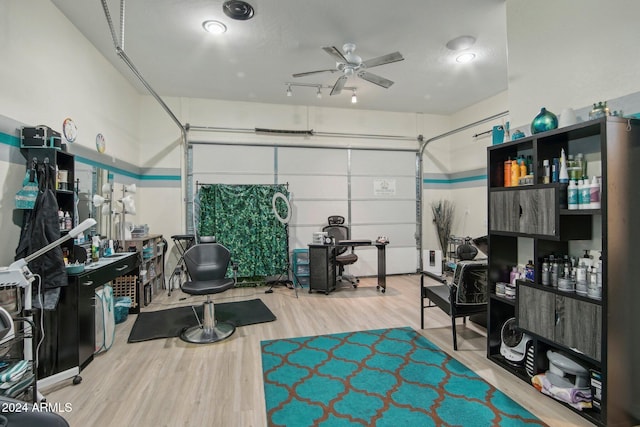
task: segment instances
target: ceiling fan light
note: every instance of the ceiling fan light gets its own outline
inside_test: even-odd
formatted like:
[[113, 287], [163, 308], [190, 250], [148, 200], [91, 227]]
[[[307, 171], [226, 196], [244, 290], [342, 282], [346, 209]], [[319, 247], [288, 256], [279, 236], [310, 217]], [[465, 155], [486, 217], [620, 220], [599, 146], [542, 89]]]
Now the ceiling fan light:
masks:
[[219, 35], [224, 33], [228, 30], [227, 29], [226, 25], [219, 21], [213, 20], [206, 20], [208, 21], [204, 21], [202, 25], [205, 31], [215, 35]]
[[286, 91], [286, 96], [289, 97], [293, 96], [292, 95], [292, 92], [291, 87], [289, 84]]
[[317, 88], [317, 92], [316, 94], [317, 98], [320, 98], [318, 99], [322, 98], [321, 88], [319, 87]]
[[351, 104], [352, 103], [354, 104], [358, 102], [357, 97], [355, 89], [352, 94], [351, 100]]

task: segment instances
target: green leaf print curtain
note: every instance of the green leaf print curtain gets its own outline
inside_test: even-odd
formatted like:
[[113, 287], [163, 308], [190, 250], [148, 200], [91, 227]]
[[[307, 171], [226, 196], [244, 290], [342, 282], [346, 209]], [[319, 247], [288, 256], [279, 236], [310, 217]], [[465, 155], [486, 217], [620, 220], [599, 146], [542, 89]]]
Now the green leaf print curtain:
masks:
[[[282, 223], [275, 214], [273, 208], [273, 199], [275, 194], [280, 192], [288, 199], [289, 195], [286, 185], [238, 185], [214, 184], [201, 186], [198, 192], [196, 203], [199, 204], [198, 231], [199, 236], [215, 236], [217, 241], [229, 249], [233, 261], [238, 264], [238, 277], [248, 277], [267, 276], [288, 273], [288, 244], [287, 225]], [[280, 218], [287, 218], [287, 205], [278, 197], [275, 204]]]

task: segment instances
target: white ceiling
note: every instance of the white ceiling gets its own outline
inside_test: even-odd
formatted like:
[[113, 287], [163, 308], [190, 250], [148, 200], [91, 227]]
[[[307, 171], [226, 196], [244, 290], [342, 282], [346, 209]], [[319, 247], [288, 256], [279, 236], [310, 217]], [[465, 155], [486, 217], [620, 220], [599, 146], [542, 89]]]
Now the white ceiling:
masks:
[[[255, 17], [246, 21], [232, 20], [222, 12], [223, 0], [130, 0], [124, 2], [125, 19], [123, 50], [147, 82], [162, 97], [188, 97], [298, 105], [438, 114], [451, 114], [507, 89], [507, 65], [505, 0], [257, 0], [247, 0], [255, 8]], [[292, 87], [293, 97], [285, 96], [287, 82], [332, 86], [340, 74], [328, 72], [294, 79], [291, 74], [336, 67], [334, 59], [322, 50], [322, 46], [334, 46], [341, 50], [347, 41], [357, 45], [356, 53], [364, 60], [399, 51], [406, 60], [373, 68], [369, 71], [396, 82], [387, 90], [357, 77], [350, 77], [345, 86], [357, 88], [358, 104], [351, 104], [351, 91], [344, 89], [341, 95], [329, 96], [329, 89], [323, 89], [323, 98], [317, 99], [315, 87]], [[143, 93], [148, 93], [116, 53], [101, 0], [51, 0], [102, 54]], [[472, 35], [478, 40], [470, 50], [476, 54], [476, 60], [467, 64], [456, 63], [455, 58], [459, 53], [445, 48], [446, 41], [462, 35]], [[227, 34], [217, 37], [203, 31], [202, 22], [208, 19], [220, 20], [228, 26]], [[106, 0], [116, 34], [120, 38], [121, 0]]]

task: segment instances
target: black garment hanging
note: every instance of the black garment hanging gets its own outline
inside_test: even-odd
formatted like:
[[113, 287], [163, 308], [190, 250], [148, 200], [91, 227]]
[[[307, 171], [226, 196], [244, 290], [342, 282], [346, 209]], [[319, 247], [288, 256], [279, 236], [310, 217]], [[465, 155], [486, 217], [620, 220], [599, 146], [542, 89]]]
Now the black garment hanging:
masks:
[[[33, 253], [60, 238], [60, 228], [58, 220], [58, 203], [54, 192], [55, 184], [55, 169], [46, 159], [45, 162], [37, 164], [38, 177], [40, 185], [40, 189], [33, 210], [26, 211], [25, 219], [16, 253], [16, 260], [23, 258]], [[67, 276], [63, 259], [62, 248], [58, 246], [28, 263], [29, 267], [32, 272], [40, 275], [44, 289], [56, 288], [67, 285]]]

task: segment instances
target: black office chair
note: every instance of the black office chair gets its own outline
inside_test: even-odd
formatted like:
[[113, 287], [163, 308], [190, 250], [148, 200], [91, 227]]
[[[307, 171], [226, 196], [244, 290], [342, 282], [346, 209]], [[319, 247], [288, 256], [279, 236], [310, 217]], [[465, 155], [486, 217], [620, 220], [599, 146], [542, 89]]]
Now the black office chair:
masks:
[[[348, 246], [337, 246], [335, 250], [335, 261], [338, 268], [337, 276], [337, 280], [345, 280], [351, 282], [354, 288], [359, 284], [359, 279], [353, 276], [344, 274], [344, 266], [353, 264], [358, 260], [358, 256], [354, 252], [354, 248], [352, 245], [350, 253], [346, 253], [348, 249]], [[328, 216], [328, 225], [323, 228], [323, 231], [328, 233], [328, 236], [334, 239], [336, 243], [343, 240], [350, 240], [350, 229], [344, 224], [345, 218], [341, 216]]]
[[[219, 243], [206, 243], [195, 245], [186, 250], [183, 257], [190, 280], [186, 281], [182, 286], [182, 291], [191, 295], [207, 295], [207, 299], [204, 303], [204, 314], [202, 322], [198, 318], [198, 325], [185, 329], [180, 336], [182, 340], [193, 343], [213, 343], [229, 337], [235, 330], [235, 324], [219, 322], [215, 319], [215, 309], [210, 295], [223, 292], [235, 286], [236, 282], [237, 266], [231, 263], [231, 258], [229, 250]], [[226, 274], [230, 264], [233, 266], [233, 277], [227, 279]]]

